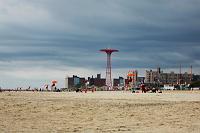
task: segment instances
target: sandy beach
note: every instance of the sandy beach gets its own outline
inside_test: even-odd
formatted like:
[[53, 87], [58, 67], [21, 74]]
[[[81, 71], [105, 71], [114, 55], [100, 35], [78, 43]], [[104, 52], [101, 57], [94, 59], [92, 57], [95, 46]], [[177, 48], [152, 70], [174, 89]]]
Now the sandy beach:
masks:
[[110, 133], [144, 133], [200, 133], [200, 92], [196, 91], [182, 91], [176, 92], [167, 91], [160, 94], [146, 93], [147, 94], [124, 92], [96, 92], [94, 93], [90, 92], [86, 93], [64, 92], [59, 93], [47, 92], [4, 92], [0, 93], [0, 132], [69, 132], [92, 133], [103, 133], [101, 132]]

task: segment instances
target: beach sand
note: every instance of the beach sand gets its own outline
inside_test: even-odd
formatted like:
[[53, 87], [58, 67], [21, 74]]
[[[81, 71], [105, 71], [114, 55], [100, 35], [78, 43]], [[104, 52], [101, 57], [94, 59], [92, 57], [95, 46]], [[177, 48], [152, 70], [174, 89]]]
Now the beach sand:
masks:
[[49, 92], [4, 92], [0, 93], [0, 132], [67, 132], [96, 133], [106, 132], [105, 133], [147, 133], [200, 133], [200, 92], [196, 91], [167, 91], [160, 94], [146, 93], [147, 94], [126, 92], [90, 92], [86, 93], [64, 92], [59, 93]]

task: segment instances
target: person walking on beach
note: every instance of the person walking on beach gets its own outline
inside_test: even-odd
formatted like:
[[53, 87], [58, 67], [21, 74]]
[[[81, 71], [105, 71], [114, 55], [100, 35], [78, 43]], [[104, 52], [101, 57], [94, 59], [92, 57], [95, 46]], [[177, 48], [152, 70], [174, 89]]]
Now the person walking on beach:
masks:
[[46, 85], [46, 91], [48, 91], [48, 85]]
[[142, 93], [146, 93], [146, 89], [144, 84], [141, 85]]

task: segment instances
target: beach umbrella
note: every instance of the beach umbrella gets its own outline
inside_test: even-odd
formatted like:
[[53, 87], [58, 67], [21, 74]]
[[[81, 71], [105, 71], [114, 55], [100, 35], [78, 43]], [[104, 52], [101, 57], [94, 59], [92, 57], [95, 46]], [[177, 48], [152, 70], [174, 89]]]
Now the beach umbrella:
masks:
[[52, 84], [56, 84], [57, 82], [57, 80], [52, 80]]

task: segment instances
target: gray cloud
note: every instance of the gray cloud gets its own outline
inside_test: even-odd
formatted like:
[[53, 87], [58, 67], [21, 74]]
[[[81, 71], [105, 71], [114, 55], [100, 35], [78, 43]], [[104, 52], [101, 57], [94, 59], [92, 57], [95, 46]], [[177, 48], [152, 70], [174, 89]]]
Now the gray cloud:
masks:
[[[89, 76], [87, 73], [93, 72], [94, 74], [99, 72], [104, 73], [106, 55], [98, 51], [100, 48], [111, 47], [121, 50], [113, 55], [113, 68], [117, 70], [126, 70], [134, 68], [143, 69], [150, 68], [154, 68], [159, 65], [164, 68], [168, 68], [175, 69], [181, 64], [186, 67], [193, 65], [197, 74], [199, 71], [200, 63], [200, 56], [199, 52], [200, 48], [200, 8], [199, 10], [200, 2], [197, 0], [175, 0], [153, 1], [143, 0], [139, 1], [133, 0], [83, 0], [61, 0], [57, 1], [53, 0], [0, 0], [0, 69], [6, 78], [1, 77], [2, 81], [12, 79], [20, 82], [24, 77], [13, 77], [13, 75], [7, 73], [11, 70], [16, 73], [20, 70], [26, 70], [27, 72], [32, 70], [42, 72], [48, 67], [49, 72], [56, 69], [60, 75], [55, 77], [61, 80], [66, 73], [80, 72], [85, 76]], [[38, 80], [46, 78], [38, 74]], [[42, 82], [35, 81], [37, 85]], [[120, 72], [114, 76], [122, 74]], [[31, 78], [27, 81], [31, 83]], [[47, 75], [52, 78], [54, 76]], [[17, 81], [14, 85], [18, 85]]]

